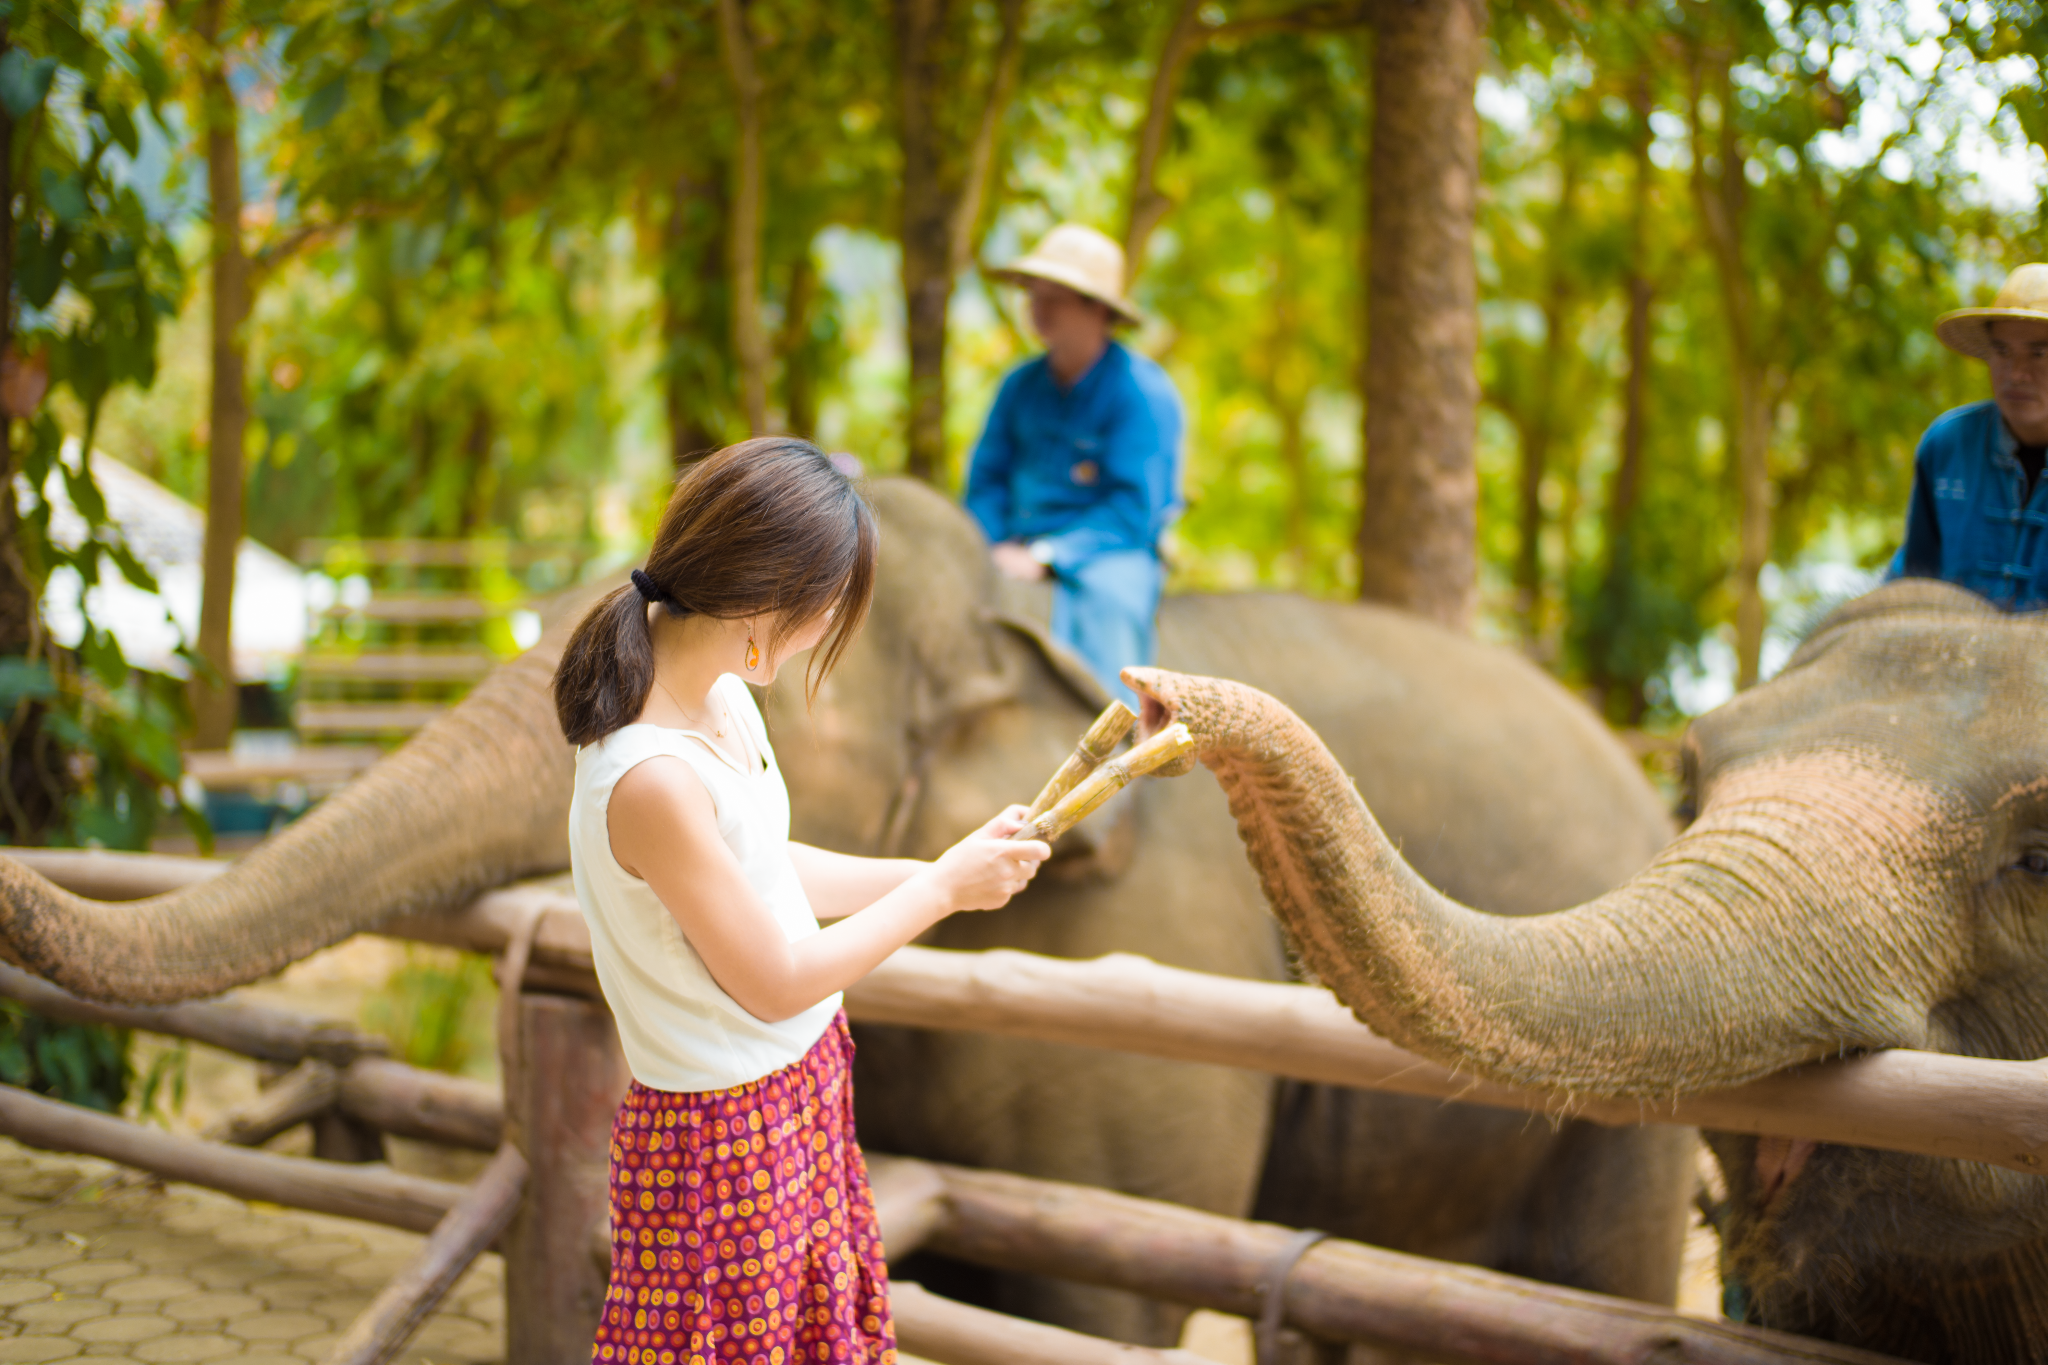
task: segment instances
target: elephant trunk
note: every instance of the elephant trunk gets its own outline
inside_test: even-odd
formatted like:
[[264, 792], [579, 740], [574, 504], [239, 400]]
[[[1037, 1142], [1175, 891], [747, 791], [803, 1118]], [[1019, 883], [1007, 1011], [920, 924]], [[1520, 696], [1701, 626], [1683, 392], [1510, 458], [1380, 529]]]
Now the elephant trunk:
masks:
[[510, 879], [567, 866], [566, 815], [574, 760], [555, 723], [547, 692], [572, 620], [566, 620], [523, 656], [498, 669], [464, 700], [355, 782], [215, 877], [175, 893], [136, 902], [105, 903], [67, 894], [16, 862], [0, 857], [0, 953], [88, 999], [157, 1005], [205, 996], [257, 979], [399, 913], [444, 906]]
[[1232, 682], [1134, 668], [1125, 675], [1146, 697], [1146, 731], [1178, 719], [1195, 735], [1198, 758], [1217, 775], [1274, 912], [1290, 933], [1304, 966], [1377, 1032], [1436, 1061], [1503, 1083], [1591, 1096], [1656, 1099], [1737, 1084], [1837, 1052], [1923, 1044], [1929, 1008], [1962, 970], [1956, 948], [1940, 940], [1931, 906], [1958, 895], [1937, 849], [1955, 839], [1961, 815], [1863, 752], [1836, 749], [1756, 762], [1720, 777], [1699, 820], [1630, 882], [1589, 904], [1518, 920], [1471, 911], [1425, 884], [1388, 840], [1329, 751], [1306, 725], [1272, 697]]

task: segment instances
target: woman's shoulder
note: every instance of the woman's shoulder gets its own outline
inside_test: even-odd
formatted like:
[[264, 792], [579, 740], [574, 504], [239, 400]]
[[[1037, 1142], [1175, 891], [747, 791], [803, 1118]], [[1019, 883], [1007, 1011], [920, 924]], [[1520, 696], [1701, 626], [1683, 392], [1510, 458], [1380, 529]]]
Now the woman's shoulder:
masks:
[[578, 749], [576, 765], [579, 781], [584, 786], [613, 786], [628, 773], [653, 759], [668, 757], [680, 759], [693, 771], [699, 769], [699, 744], [688, 734], [651, 723], [634, 722]]

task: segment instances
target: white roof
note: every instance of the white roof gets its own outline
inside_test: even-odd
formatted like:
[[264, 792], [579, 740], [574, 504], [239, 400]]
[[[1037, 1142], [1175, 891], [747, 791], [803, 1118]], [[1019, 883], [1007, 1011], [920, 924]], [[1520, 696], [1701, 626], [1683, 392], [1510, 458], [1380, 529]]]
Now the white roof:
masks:
[[[183, 675], [186, 669], [173, 653], [181, 639], [197, 642], [205, 519], [203, 511], [103, 452], [94, 452], [92, 468], [107, 505], [109, 520], [158, 581], [162, 595], [151, 595], [128, 584], [114, 564], [103, 562], [100, 584], [87, 594], [84, 610], [119, 641], [127, 660], [140, 667]], [[233, 664], [237, 679], [252, 680], [276, 675], [303, 650], [306, 616], [305, 576], [290, 560], [245, 537], [238, 551], [232, 630]], [[52, 574], [43, 603], [45, 623], [59, 642], [72, 647], [83, 636], [76, 575], [67, 569]], [[75, 548], [85, 536], [84, 519], [69, 502], [61, 476], [49, 480], [52, 537], [61, 545]], [[66, 443], [63, 459], [77, 460], [76, 441]], [[26, 499], [26, 488], [17, 482], [17, 496]]]

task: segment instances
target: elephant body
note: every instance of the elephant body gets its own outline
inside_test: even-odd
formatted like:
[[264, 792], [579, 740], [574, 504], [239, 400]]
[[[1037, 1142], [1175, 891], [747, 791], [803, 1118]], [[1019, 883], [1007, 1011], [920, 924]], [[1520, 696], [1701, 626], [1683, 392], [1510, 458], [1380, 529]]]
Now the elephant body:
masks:
[[[863, 1141], [879, 1149], [1084, 1182], [1236, 1215], [1257, 1212], [1388, 1245], [1656, 1300], [1671, 1299], [1692, 1177], [1687, 1130], [1607, 1131], [1472, 1108], [1272, 1082], [1265, 1075], [968, 1034], [862, 1029], [857, 1087]], [[1636, 872], [1671, 835], [1667, 816], [1630, 758], [1585, 708], [1521, 658], [1391, 611], [1272, 595], [1169, 598], [1161, 617], [1162, 656], [1178, 668], [1241, 675], [1283, 697], [1323, 732], [1425, 874], [1499, 915], [1534, 915], [1598, 893]], [[561, 867], [572, 755], [556, 729], [547, 683], [572, 621], [565, 620], [414, 742], [216, 879], [139, 906], [103, 905], [67, 895], [0, 858], [0, 951], [84, 995], [152, 1003], [208, 994], [256, 977], [402, 911], [455, 903], [490, 884]], [[764, 700], [800, 839], [849, 852], [933, 855], [1008, 802], [1030, 798], [1102, 704], [1099, 686], [1029, 624], [1001, 619], [985, 544], [965, 513], [918, 484], [884, 479], [872, 489], [884, 533], [876, 599], [864, 631], [808, 706], [796, 663]], [[1000, 912], [953, 916], [928, 941], [952, 948], [1016, 947], [1070, 958], [1130, 950], [1181, 967], [1272, 980], [1289, 976], [1291, 958], [1214, 785], [1147, 781], [1066, 839], [1031, 890]], [[1108, 1292], [1003, 1276], [977, 1293], [1007, 1308], [1138, 1341], [1170, 1341], [1181, 1314]]]

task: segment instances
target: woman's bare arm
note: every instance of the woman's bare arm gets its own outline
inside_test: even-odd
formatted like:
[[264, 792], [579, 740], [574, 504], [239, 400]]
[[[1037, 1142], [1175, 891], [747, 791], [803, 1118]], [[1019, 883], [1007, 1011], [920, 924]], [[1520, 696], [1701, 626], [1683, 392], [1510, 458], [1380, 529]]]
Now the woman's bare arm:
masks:
[[822, 920], [835, 920], [855, 913], [878, 901], [931, 864], [922, 860], [870, 858], [843, 854], [792, 841], [788, 845], [790, 857], [816, 916]]
[[1043, 842], [1008, 840], [1020, 823], [1006, 813], [929, 864], [921, 864], [869, 904], [810, 937], [790, 943], [717, 832], [715, 806], [698, 776], [679, 758], [664, 756], [643, 761], [618, 781], [608, 807], [608, 828], [613, 855], [628, 872], [645, 880], [673, 916], [719, 986], [748, 1012], [770, 1023], [790, 1018], [852, 984], [932, 924], [957, 910], [998, 908], [1026, 885], [1050, 850]]

